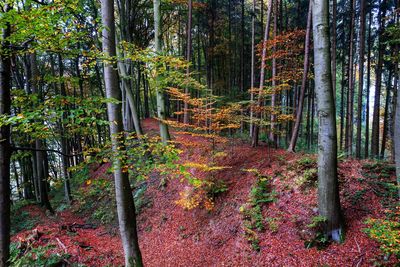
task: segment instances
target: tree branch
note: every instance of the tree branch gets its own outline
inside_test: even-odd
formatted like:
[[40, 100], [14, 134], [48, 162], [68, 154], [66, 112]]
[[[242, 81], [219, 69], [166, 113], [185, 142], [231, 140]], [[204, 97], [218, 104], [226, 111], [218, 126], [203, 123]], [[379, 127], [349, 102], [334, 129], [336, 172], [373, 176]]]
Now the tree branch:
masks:
[[70, 154], [66, 154], [60, 151], [52, 149], [38, 149], [30, 147], [24, 147], [12, 146], [12, 149], [15, 151], [19, 150], [24, 151], [38, 151], [49, 152], [53, 152], [61, 155], [67, 157], [72, 157], [84, 154], [81, 152], [82, 153]]

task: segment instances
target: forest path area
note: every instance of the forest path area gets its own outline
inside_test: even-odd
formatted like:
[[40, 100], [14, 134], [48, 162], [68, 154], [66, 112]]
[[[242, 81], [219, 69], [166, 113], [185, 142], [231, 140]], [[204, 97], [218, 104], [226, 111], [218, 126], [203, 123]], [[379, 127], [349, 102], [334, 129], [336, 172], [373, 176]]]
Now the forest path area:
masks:
[[[149, 179], [145, 196], [151, 204], [144, 208], [138, 216], [139, 241], [145, 266], [370, 266], [382, 259], [378, 244], [370, 238], [361, 230], [367, 226], [363, 223], [368, 217], [381, 218], [385, 212], [381, 199], [375, 193], [376, 185], [363, 176], [364, 165], [368, 163], [349, 159], [339, 163], [340, 194], [346, 223], [345, 241], [341, 244], [331, 244], [323, 249], [305, 247], [305, 243], [312, 234], [309, 226], [317, 214], [315, 156], [270, 149], [264, 145], [252, 149], [248, 144], [237, 139], [227, 139], [214, 142], [202, 136], [177, 131], [173, 131], [174, 138], [182, 152], [180, 156], [182, 164], [186, 162], [221, 167], [211, 172], [202, 172], [189, 165], [189, 171], [201, 179], [209, 175], [226, 185], [226, 190], [213, 197], [212, 209], [208, 210], [200, 203], [194, 209], [186, 210], [176, 203], [190, 188], [186, 181], [176, 178], [166, 180], [164, 187], [160, 188], [160, 177], [156, 176]], [[64, 253], [70, 255], [66, 262], [71, 265], [80, 266], [120, 266], [123, 262], [123, 252], [117, 228], [113, 226], [94, 225], [70, 210], [59, 212], [54, 216], [49, 216], [36, 206], [28, 206], [24, 208], [33, 216], [40, 218], [33, 230], [26, 230], [14, 236], [13, 241], [22, 241], [33, 246], [52, 244], [54, 253]], [[253, 229], [259, 245], [259, 251], [252, 248], [242, 210], [249, 201], [250, 193], [254, 187], [257, 175], [269, 180], [269, 191], [274, 198], [273, 202], [261, 205], [263, 231]], [[149, 119], [144, 121], [144, 129], [150, 133], [158, 129], [157, 121]], [[107, 168], [101, 167], [91, 173], [90, 179], [94, 179], [105, 172]], [[396, 265], [396, 261], [392, 256], [384, 265], [391, 266]]]

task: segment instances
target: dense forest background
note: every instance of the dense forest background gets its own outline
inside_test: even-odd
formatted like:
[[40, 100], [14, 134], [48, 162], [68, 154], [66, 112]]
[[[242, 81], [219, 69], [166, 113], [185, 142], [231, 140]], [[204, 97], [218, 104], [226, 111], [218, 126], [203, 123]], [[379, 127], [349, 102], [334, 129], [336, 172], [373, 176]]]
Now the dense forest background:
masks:
[[[308, 235], [299, 237], [307, 247], [326, 247], [329, 242], [344, 242], [363, 229], [369, 251], [357, 258], [356, 266], [371, 264], [373, 245], [382, 247], [383, 264], [395, 264], [400, 254], [398, 199], [400, 195], [400, 96], [399, 88], [400, 8], [398, 0], [360, 1], [352, 0], [313, 1], [271, 0], [262, 1], [226, 0], [189, 1], [173, 0], [5, 0], [0, 3], [0, 199], [0, 266], [14, 265], [25, 266], [41, 252], [44, 266], [51, 249], [26, 237], [16, 245], [15, 234], [33, 228], [26, 216], [37, 211], [35, 202], [45, 209], [49, 218], [43, 212], [42, 224], [53, 224], [54, 216], [64, 218], [63, 230], [96, 228], [97, 224], [83, 222], [71, 227], [73, 220], [62, 212], [73, 210], [77, 214], [95, 214], [96, 221], [119, 228], [126, 266], [141, 266], [152, 258], [141, 242], [150, 242], [140, 218], [152, 218], [152, 209], [146, 206], [150, 194], [154, 202], [172, 202], [188, 214], [195, 208], [217, 215], [224, 200], [242, 201], [233, 210], [243, 225], [242, 234], [254, 250], [263, 252], [265, 223], [272, 233], [280, 224], [266, 211], [284, 200], [287, 190], [292, 195], [294, 186], [307, 207]], [[57, 237], [56, 245], [65, 252], [53, 261], [68, 263], [69, 248]], [[240, 174], [248, 178], [240, 178], [247, 192], [236, 192], [230, 179]], [[369, 204], [372, 208], [352, 223], [350, 210], [364, 209]], [[278, 177], [286, 177], [295, 180], [281, 184]], [[177, 198], [167, 197], [172, 187]], [[343, 190], [352, 188], [351, 198]], [[314, 196], [314, 200], [304, 199], [307, 194]], [[261, 265], [257, 256], [248, 256]], [[37, 231], [34, 240], [41, 240]], [[144, 262], [140, 247], [145, 250]]]

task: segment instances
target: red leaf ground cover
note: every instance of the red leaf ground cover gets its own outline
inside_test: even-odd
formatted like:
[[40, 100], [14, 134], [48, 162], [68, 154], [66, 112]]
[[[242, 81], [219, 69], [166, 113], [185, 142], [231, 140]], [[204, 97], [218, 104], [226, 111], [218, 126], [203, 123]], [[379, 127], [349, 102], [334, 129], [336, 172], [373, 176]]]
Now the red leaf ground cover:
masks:
[[[217, 172], [217, 178], [223, 180], [228, 186], [228, 191], [215, 198], [215, 208], [210, 212], [201, 208], [186, 210], [176, 204], [180, 193], [188, 185], [177, 179], [170, 179], [164, 189], [160, 189], [157, 182], [151, 183], [146, 193], [153, 201], [152, 206], [144, 209], [138, 218], [139, 239], [145, 266], [371, 266], [376, 261], [381, 259], [379, 245], [368, 237], [361, 231], [366, 226], [362, 223], [369, 217], [383, 217], [383, 208], [379, 199], [366, 184], [359, 179], [362, 175], [362, 162], [354, 160], [346, 160], [340, 163], [339, 168], [342, 207], [346, 223], [346, 236], [343, 244], [332, 244], [322, 251], [316, 248], [306, 249], [302, 237], [305, 226], [317, 214], [316, 193], [315, 186], [303, 191], [295, 186], [293, 180], [299, 173], [287, 169], [304, 155], [289, 153], [283, 150], [272, 150], [264, 146], [253, 148], [243, 142], [231, 140], [218, 147], [227, 154], [218, 160], [218, 164], [231, 167]], [[79, 229], [73, 234], [61, 229], [62, 224], [85, 223], [85, 219], [68, 211], [62, 212], [53, 217], [47, 217], [37, 206], [26, 207], [32, 215], [41, 217], [40, 223], [36, 227], [43, 235], [38, 242], [55, 244], [59, 252], [63, 250], [57, 238], [65, 245], [65, 250], [72, 255], [69, 262], [77, 262], [90, 266], [117, 266], [123, 263], [122, 247], [118, 235], [110, 235], [103, 225], [95, 229]], [[254, 175], [242, 170], [257, 168], [261, 173], [272, 177], [272, 185], [277, 194], [277, 201], [262, 209], [264, 218], [274, 218], [277, 225], [276, 231], [267, 230], [259, 234], [261, 252], [254, 251], [244, 236], [244, 226], [239, 209], [248, 199], [249, 191], [255, 180]], [[184, 152], [181, 156], [182, 161], [192, 161], [206, 164], [210, 158], [211, 142], [201, 137], [194, 137], [187, 134], [175, 134], [176, 140], [181, 142]], [[144, 120], [145, 129], [157, 130], [157, 122], [153, 120]], [[362, 201], [354, 202], [351, 197], [356, 192], [364, 189], [365, 193]], [[27, 235], [31, 231], [25, 231], [14, 236], [12, 240], [17, 240]], [[393, 257], [384, 264], [391, 266], [398, 264]], [[106, 170], [98, 170], [91, 175], [97, 176]], [[82, 244], [91, 248], [82, 248]]]

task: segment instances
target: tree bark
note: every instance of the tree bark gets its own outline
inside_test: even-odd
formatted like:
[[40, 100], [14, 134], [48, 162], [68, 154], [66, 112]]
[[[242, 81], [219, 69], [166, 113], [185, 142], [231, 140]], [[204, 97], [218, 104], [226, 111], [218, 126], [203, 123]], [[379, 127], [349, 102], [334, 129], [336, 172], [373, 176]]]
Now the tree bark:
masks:
[[301, 88], [299, 104], [297, 110], [296, 119], [294, 127], [292, 133], [290, 144], [288, 150], [290, 152], [294, 152], [296, 145], [298, 137], [302, 117], [304, 101], [306, 86], [308, 76], [309, 66], [309, 57], [310, 47], [311, 31], [312, 5], [312, 1], [310, 1], [307, 20], [307, 24], [305, 42], [305, 52], [304, 57], [303, 72]]
[[[167, 143], [170, 138], [169, 129], [168, 131], [168, 126], [165, 122], [166, 118], [165, 107], [165, 98], [163, 90], [159, 85], [159, 79], [161, 78], [159, 73], [157, 74], [156, 89], [157, 115], [158, 115], [161, 139], [163, 143]], [[161, 19], [160, 0], [153, 0], [154, 8], [154, 31], [155, 45], [155, 49], [158, 54], [162, 54], [162, 48], [161, 41], [162, 43], [161, 28]]]
[[[267, 42], [269, 38], [270, 25], [271, 13], [273, 2], [273, 0], [268, 0], [267, 22], [266, 22], [264, 34], [262, 53], [261, 62], [260, 79], [258, 101], [256, 115], [256, 119], [260, 120], [261, 116], [261, 110], [264, 100], [264, 81], [265, 77], [266, 59], [266, 48]], [[258, 145], [259, 135], [259, 122], [255, 122], [253, 126], [252, 146], [255, 147]]]
[[[192, 27], [192, 0], [188, 0], [188, 12], [187, 33], [187, 54], [186, 59], [189, 64], [191, 60], [192, 39], [192, 35], [191, 33]], [[185, 124], [189, 124], [188, 102], [186, 100], [184, 103], [184, 114], [183, 123]], [[186, 71], [187, 80], [189, 81], [190, 75], [190, 65], [188, 65]], [[188, 85], [186, 85], [185, 90], [185, 94], [189, 95], [189, 90]]]
[[353, 138], [353, 120], [354, 90], [354, 68], [353, 63], [354, 53], [353, 49], [354, 45], [354, 35], [355, 15], [355, 11], [356, 1], [352, 0], [350, 2], [350, 14], [351, 18], [350, 27], [349, 53], [348, 76], [348, 81], [347, 106], [345, 134], [345, 149], [347, 156], [351, 156], [352, 152]]
[[[0, 127], [0, 266], [3, 267], [8, 266], [7, 262], [9, 257], [10, 233], [10, 160], [11, 156], [10, 139], [10, 125], [4, 125]], [[5, 53], [0, 55], [0, 115], [8, 116], [10, 113], [11, 95], [11, 61], [10, 56]], [[8, 42], [4, 40], [10, 36], [11, 27], [8, 22], [2, 30], [1, 37], [1, 45], [3, 49], [2, 52], [7, 52]], [[4, 12], [9, 12], [10, 8], [7, 4], [3, 7]]]
[[252, 5], [252, 24], [251, 45], [251, 66], [250, 89], [250, 137], [252, 137], [253, 131], [253, 112], [254, 92], [254, 84], [255, 76], [254, 78], [255, 72], [255, 27], [256, 15], [255, 10], [256, 0], [253, 0]]
[[[141, 254], [139, 246], [136, 225], [136, 220], [134, 200], [132, 194], [128, 173], [122, 171], [123, 163], [119, 156], [125, 151], [122, 118], [121, 104], [113, 103], [107, 103], [107, 108], [110, 125], [110, 132], [112, 143], [112, 151], [116, 154], [113, 161], [113, 168], [115, 183], [115, 189], [117, 209], [119, 226], [125, 258], [125, 265], [130, 267], [137, 266], [143, 266]], [[112, 57], [116, 56], [115, 26], [114, 13], [114, 0], [102, 0], [101, 8], [102, 14], [102, 20], [104, 27], [102, 32], [103, 52], [106, 56]], [[122, 101], [121, 92], [118, 82], [118, 75], [115, 62], [104, 62], [104, 78], [107, 98]]]
[[319, 214], [326, 219], [325, 227], [326, 225], [325, 233], [326, 237], [340, 243], [342, 236], [342, 217], [340, 205], [337, 171], [337, 139], [335, 113], [332, 85], [329, 28], [329, 18], [328, 16], [329, 4], [328, 0], [313, 0], [312, 22], [313, 26], [315, 83], [315, 89], [317, 96], [317, 100], [319, 123], [318, 146], [318, 200]]
[[[358, 98], [357, 121], [357, 125], [356, 148], [356, 157], [361, 159], [361, 147], [362, 117], [363, 95], [364, 75], [364, 71], [365, 37], [365, 22], [366, 18], [365, 5], [365, 0], [361, 0], [360, 7], [360, 17], [359, 50], [359, 70], [358, 93]], [[368, 98], [367, 100], [367, 106], [368, 104]]]
[[380, 101], [382, 78], [383, 58], [385, 50], [385, 45], [382, 39], [385, 28], [385, 22], [384, 18], [386, 14], [386, 0], [382, 0], [380, 5], [379, 16], [379, 22], [380, 24], [378, 32], [378, 60], [376, 70], [376, 74], [375, 97], [373, 113], [372, 131], [371, 140], [371, 157], [378, 157], [379, 153], [379, 139], [380, 133], [379, 135], [380, 128], [379, 130], [380, 122]]

